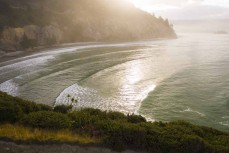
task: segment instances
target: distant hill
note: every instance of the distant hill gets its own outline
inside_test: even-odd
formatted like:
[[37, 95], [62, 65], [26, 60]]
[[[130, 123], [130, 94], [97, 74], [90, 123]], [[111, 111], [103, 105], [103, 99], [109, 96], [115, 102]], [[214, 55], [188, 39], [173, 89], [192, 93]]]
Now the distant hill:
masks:
[[215, 34], [228, 34], [226, 31], [222, 30], [215, 32]]
[[42, 46], [62, 43], [73, 42], [98, 41], [108, 41], [112, 42], [123, 41], [130, 41], [157, 38], [175, 38], [176, 35], [173, 29], [170, 25], [168, 21], [161, 18], [157, 18], [137, 8], [131, 3], [126, 0], [0, 0], [0, 50], [16, 50], [38, 46]]
[[229, 33], [228, 28], [229, 23], [229, 19], [216, 19], [214, 20], [204, 19], [202, 20], [174, 20], [172, 21], [175, 26], [174, 27], [174, 28], [177, 33], [205, 33], [214, 34], [219, 32], [220, 31], [224, 31], [228, 33]]

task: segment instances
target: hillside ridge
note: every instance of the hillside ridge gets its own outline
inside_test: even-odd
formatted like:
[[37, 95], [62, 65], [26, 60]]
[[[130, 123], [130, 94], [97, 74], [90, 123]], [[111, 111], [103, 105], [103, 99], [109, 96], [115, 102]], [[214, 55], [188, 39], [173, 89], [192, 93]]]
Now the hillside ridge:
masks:
[[5, 50], [13, 51], [31, 48], [38, 46], [49, 46], [55, 44], [79, 42], [118, 42], [143, 40], [157, 38], [176, 38], [176, 35], [168, 20], [165, 20], [160, 17], [158, 18], [137, 8], [131, 2], [120, 0], [93, 0], [95, 1], [87, 0], [38, 0], [40, 1], [32, 0], [0, 0], [0, 50], [7, 51]]

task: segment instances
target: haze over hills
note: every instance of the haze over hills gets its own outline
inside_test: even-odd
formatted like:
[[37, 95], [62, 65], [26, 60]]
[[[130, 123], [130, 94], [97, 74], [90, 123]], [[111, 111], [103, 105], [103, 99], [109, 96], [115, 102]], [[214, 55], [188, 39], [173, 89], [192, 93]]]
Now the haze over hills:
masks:
[[0, 50], [17, 50], [39, 46], [43, 46], [62, 43], [96, 41], [107, 41], [111, 42], [140, 40], [156, 38], [175, 38], [176, 35], [172, 27], [167, 20], [153, 16], [137, 8], [131, 2], [120, 0], [41, 0], [0, 0], [0, 31], [1, 35]]
[[229, 32], [228, 30], [229, 20], [227, 19], [223, 20], [219, 19], [220, 20], [175, 20], [171, 22], [175, 25], [174, 28], [177, 33], [206, 33], [213, 34], [218, 31], [222, 31]]

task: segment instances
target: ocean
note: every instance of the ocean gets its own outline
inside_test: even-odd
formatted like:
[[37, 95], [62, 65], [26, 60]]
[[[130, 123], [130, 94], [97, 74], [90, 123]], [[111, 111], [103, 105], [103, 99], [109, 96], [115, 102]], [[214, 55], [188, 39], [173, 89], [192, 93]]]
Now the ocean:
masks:
[[[123, 43], [110, 44], [106, 43], [98, 43], [80, 44], [54, 49], [47, 50], [0, 63], [0, 90], [19, 97], [41, 103], [52, 105], [67, 104], [71, 101], [67, 95], [75, 98], [79, 101], [73, 108], [78, 109], [85, 107], [91, 107], [106, 110], [119, 111], [128, 114], [141, 114], [150, 121], [168, 121], [183, 120], [200, 125], [208, 126], [229, 132], [229, 34], [216, 34], [215, 32], [225, 26], [210, 29], [203, 26], [199, 26], [203, 32], [189, 28], [190, 23], [183, 23], [175, 22], [174, 25], [179, 38], [170, 40], [160, 39]], [[197, 22], [196, 25], [191, 27], [198, 27]], [[229, 25], [227, 21], [224, 25]]]

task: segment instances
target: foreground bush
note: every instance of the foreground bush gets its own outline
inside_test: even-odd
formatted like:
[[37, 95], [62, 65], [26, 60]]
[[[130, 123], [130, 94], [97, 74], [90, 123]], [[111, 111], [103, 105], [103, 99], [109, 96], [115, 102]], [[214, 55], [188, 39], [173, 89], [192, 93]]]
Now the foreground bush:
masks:
[[1, 101], [0, 104], [0, 123], [4, 123], [6, 122], [13, 123], [17, 121], [21, 118], [22, 118], [23, 114], [23, 112], [21, 108], [17, 105], [15, 105], [12, 103], [4, 101]]
[[67, 105], [59, 105], [54, 107], [54, 111], [57, 112], [65, 114], [69, 112], [72, 108], [74, 106], [69, 105], [71, 106]]
[[[145, 120], [142, 116], [134, 115], [129, 115], [125, 116], [124, 114], [117, 112], [108, 112], [89, 108], [70, 112], [66, 111], [64, 107], [52, 110], [49, 106], [37, 104], [19, 99], [0, 92], [0, 122], [8, 122], [31, 127], [35, 129], [38, 128], [53, 130], [60, 130], [64, 128], [75, 134], [89, 135], [91, 138], [95, 138], [104, 144], [115, 150], [120, 151], [127, 149], [135, 149], [158, 153], [229, 153], [229, 133], [219, 131], [208, 127], [198, 126], [183, 121], [169, 122], [171, 123], [156, 122], [152, 123]], [[58, 142], [64, 142], [67, 140], [63, 138], [63, 141], [59, 137]]]
[[137, 123], [146, 122], [146, 119], [140, 115], [136, 115], [132, 114], [133, 115], [129, 115], [127, 116], [128, 122], [133, 123]]
[[33, 127], [38, 128], [58, 129], [70, 128], [69, 127], [71, 126], [71, 122], [67, 115], [66, 115], [59, 113], [47, 111], [41, 111], [39, 112], [34, 112], [27, 115], [22, 121], [22, 122], [24, 125]]
[[22, 111], [25, 114], [32, 113], [30, 112], [43, 111], [52, 111], [52, 107], [42, 104], [37, 104], [33, 102], [28, 101], [15, 97], [10, 96], [5, 93], [1, 92], [0, 93], [0, 104], [5, 102], [10, 103], [16, 107], [19, 107]]
[[71, 112], [69, 116], [73, 122], [73, 129], [75, 130], [80, 129], [80, 132], [85, 132], [89, 134], [94, 137], [98, 137], [105, 138], [103, 142], [113, 149], [117, 151], [121, 151], [127, 148], [146, 150], [153, 152], [158, 152], [167, 153], [171, 152], [182, 153], [209, 153], [213, 152], [226, 153], [229, 151], [229, 134], [224, 132], [205, 127], [193, 125], [189, 123], [182, 121], [167, 123], [158, 122], [150, 123], [152, 122], [147, 122], [140, 116], [132, 115], [124, 116], [119, 113], [113, 112], [104, 112], [99, 110], [87, 109], [82, 109], [82, 110]]

